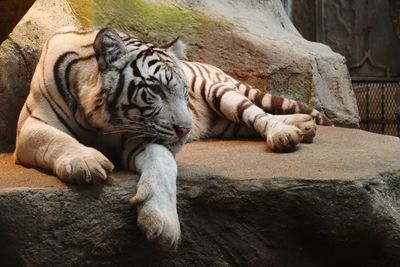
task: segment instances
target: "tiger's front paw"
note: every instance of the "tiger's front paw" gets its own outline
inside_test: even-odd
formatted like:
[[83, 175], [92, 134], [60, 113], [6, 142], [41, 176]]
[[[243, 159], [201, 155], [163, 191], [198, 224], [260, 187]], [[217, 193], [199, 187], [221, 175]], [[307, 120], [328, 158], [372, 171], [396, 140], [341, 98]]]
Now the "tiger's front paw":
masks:
[[163, 250], [174, 249], [177, 247], [181, 234], [179, 221], [176, 206], [176, 200], [175, 191], [156, 182], [156, 179], [148, 178], [144, 182], [140, 181], [138, 185], [137, 194], [129, 201], [134, 204], [137, 204], [138, 216], [137, 222], [139, 229], [143, 231], [148, 239], [155, 242]]
[[56, 174], [61, 180], [65, 182], [78, 183], [91, 183], [106, 180], [114, 167], [112, 163], [100, 152], [92, 148], [86, 147], [84, 148], [72, 153], [71, 152], [67, 152], [59, 157], [55, 163], [54, 170]]
[[277, 152], [287, 152], [293, 150], [300, 142], [302, 138], [302, 132], [299, 128], [292, 126], [283, 124], [279, 124], [269, 131], [267, 135], [267, 144], [270, 149]]

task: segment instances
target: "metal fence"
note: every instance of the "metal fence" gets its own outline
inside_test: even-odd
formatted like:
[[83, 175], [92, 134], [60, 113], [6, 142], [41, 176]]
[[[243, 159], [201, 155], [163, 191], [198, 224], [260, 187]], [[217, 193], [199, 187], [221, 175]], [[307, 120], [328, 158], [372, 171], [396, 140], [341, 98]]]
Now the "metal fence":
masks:
[[358, 106], [361, 119], [360, 123], [360, 127], [365, 130], [377, 133], [396, 136], [400, 137], [400, 118], [396, 117], [396, 108], [398, 111], [400, 104], [400, 84], [399, 80], [359, 80], [353, 79], [353, 87], [357, 101]]

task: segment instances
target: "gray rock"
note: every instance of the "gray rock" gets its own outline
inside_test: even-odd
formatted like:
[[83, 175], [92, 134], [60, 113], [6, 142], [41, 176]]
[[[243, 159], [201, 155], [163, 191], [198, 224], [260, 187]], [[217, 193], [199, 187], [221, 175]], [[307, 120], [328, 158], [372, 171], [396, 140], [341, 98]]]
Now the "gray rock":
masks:
[[135, 192], [137, 176], [119, 171], [115, 172], [111, 181], [107, 184], [95, 186], [69, 186], [62, 183], [55, 177], [45, 173], [15, 165], [11, 161], [11, 155], [0, 155], [0, 266], [290, 266], [400, 266], [400, 165], [400, 139], [357, 130], [325, 127], [319, 127], [314, 144], [301, 145], [295, 153], [278, 154], [268, 151], [264, 141], [211, 141], [191, 143], [179, 157], [178, 205], [182, 231], [182, 239], [177, 251], [161, 252], [150, 244], [136, 226], [136, 211], [127, 201]]
[[38, 60], [43, 43], [52, 32], [61, 27], [67, 25], [76, 25], [76, 21], [68, 4], [65, 0], [57, 1], [37, 0], [32, 7], [14, 29], [4, 42], [0, 46], [0, 145], [0, 151], [8, 150], [12, 149], [11, 145], [15, 143], [16, 126], [19, 114], [29, 90], [30, 82]]

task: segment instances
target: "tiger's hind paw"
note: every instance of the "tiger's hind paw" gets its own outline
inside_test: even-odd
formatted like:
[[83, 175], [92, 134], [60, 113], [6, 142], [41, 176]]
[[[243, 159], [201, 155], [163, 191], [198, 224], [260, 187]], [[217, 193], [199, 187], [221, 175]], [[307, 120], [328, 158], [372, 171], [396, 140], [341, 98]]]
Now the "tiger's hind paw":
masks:
[[73, 153], [69, 152], [64, 154], [60, 156], [55, 163], [54, 171], [59, 178], [65, 182], [82, 184], [80, 183], [92, 183], [102, 181], [107, 179], [114, 167], [112, 163], [101, 153], [93, 148], [85, 147], [85, 149], [81, 149]]
[[294, 150], [294, 149], [301, 140], [303, 135], [300, 129], [296, 127], [289, 125], [283, 124], [279, 124], [269, 131], [267, 135], [267, 144], [270, 149], [277, 152], [286, 152]]
[[285, 121], [286, 124], [294, 126], [300, 129], [303, 135], [302, 136], [301, 142], [306, 143], [312, 143], [314, 138], [316, 134], [317, 129], [315, 120], [309, 115], [305, 114], [295, 114], [288, 116], [288, 117]]

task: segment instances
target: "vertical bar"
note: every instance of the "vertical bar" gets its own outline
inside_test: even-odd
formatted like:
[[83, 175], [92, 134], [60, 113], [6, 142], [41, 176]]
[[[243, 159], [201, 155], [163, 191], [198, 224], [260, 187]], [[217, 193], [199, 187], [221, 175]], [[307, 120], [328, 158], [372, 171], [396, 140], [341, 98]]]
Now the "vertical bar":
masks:
[[384, 83], [380, 83], [381, 97], [381, 133], [384, 134], [385, 134], [385, 126], [386, 122], [385, 117], [385, 104], [384, 91], [385, 85]]
[[324, 21], [325, 15], [324, 17], [325, 9], [325, 0], [316, 0], [316, 41], [318, 42], [325, 43], [325, 19]]
[[400, 122], [397, 122], [397, 136], [400, 137]]
[[370, 129], [370, 120], [369, 103], [369, 84], [370, 83], [366, 82], [366, 130], [369, 131]]

